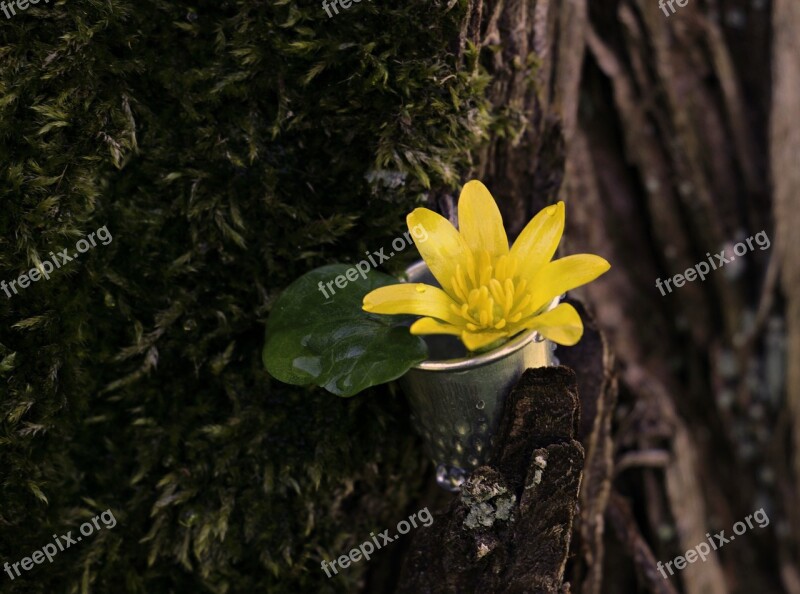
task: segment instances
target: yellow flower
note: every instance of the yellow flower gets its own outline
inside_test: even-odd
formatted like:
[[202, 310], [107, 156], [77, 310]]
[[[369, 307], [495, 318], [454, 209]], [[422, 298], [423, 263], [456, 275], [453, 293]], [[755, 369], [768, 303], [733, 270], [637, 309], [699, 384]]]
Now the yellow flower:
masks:
[[567, 291], [592, 281], [611, 268], [609, 263], [601, 257], [589, 254], [574, 255], [552, 261], [564, 228], [565, 209], [563, 202], [544, 208], [528, 224], [510, 249], [498, 207], [488, 190], [480, 181], [472, 180], [464, 186], [458, 204], [460, 231], [441, 215], [424, 208], [416, 209], [406, 217], [409, 230], [421, 225], [427, 232], [426, 241], [414, 239], [419, 251], [441, 288], [419, 283], [405, 283], [378, 288], [364, 297], [363, 309], [368, 312], [382, 314], [411, 314], [424, 316], [411, 326], [411, 334], [450, 334], [460, 337], [467, 348], [473, 351], [526, 330], [534, 329], [549, 340], [564, 345], [576, 345], [584, 332], [579, 314], [570, 304], [562, 303], [549, 310], [552, 300]]

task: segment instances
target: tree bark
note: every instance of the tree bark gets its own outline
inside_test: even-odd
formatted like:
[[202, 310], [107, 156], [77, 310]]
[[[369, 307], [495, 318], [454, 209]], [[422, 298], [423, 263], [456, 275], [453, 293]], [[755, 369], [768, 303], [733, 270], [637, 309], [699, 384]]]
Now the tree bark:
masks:
[[463, 594], [471, 592], [525, 592], [541, 594], [558, 594], [562, 589], [584, 458], [584, 449], [576, 439], [580, 411], [575, 374], [567, 367], [528, 369], [506, 400], [495, 447], [488, 465], [478, 468], [463, 486], [459, 495], [427, 530], [417, 533], [401, 577], [398, 593]]
[[[580, 348], [558, 350], [576, 371], [586, 415], [579, 432], [587, 452], [580, 513], [567, 574], [573, 593], [684, 592], [691, 594], [799, 593], [800, 491], [800, 369], [794, 363], [800, 355], [800, 235], [795, 230], [800, 204], [800, 126], [800, 6], [794, 1], [696, 0], [666, 16], [655, 0], [535, 1], [473, 0], [462, 38], [481, 45], [494, 81], [489, 93], [494, 103], [520, 115], [520, 132], [514, 138], [493, 138], [478, 157], [472, 176], [483, 180], [498, 199], [508, 227], [517, 233], [534, 212], [560, 198], [566, 201], [568, 218], [563, 253], [596, 252], [613, 263], [609, 275], [577, 293], [597, 320], [605, 364], [580, 359]], [[652, 564], [669, 561], [706, 540], [706, 534], [726, 530], [761, 508], [770, 515], [769, 527], [752, 529], [732, 543], [665, 580]], [[707, 261], [715, 266], [701, 279], [660, 290], [656, 284]], [[748, 238], [753, 246], [721, 267], [716, 253], [729, 258]]]
[[[797, 164], [800, 157], [800, 128], [797, 123], [800, 112], [800, 46], [798, 35], [800, 28], [800, 5], [790, 0], [775, 0], [773, 21], [774, 78], [770, 133], [771, 170], [775, 204], [776, 238], [776, 252], [774, 256], [780, 267], [781, 288], [786, 301], [786, 362], [800, 361], [800, 256], [800, 169]], [[781, 573], [788, 590], [795, 594], [800, 593], [800, 576], [797, 565], [790, 560], [797, 559], [800, 542], [800, 514], [797, 508], [797, 496], [800, 491], [800, 366], [789, 364], [786, 389], [787, 430], [791, 432], [793, 448], [792, 457], [785, 466], [789, 477], [793, 472], [793, 480], [783, 479], [784, 506], [792, 527], [791, 537], [783, 539], [781, 546]]]

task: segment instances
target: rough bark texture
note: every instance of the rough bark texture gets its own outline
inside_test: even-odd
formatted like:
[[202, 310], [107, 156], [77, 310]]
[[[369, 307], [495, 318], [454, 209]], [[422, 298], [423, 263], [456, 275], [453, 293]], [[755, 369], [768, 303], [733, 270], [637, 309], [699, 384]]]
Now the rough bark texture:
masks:
[[[523, 114], [523, 129], [514, 137], [494, 138], [479, 158], [474, 173], [492, 187], [511, 230], [518, 231], [533, 212], [560, 198], [567, 203], [566, 253], [597, 252], [613, 263], [612, 272], [580, 293], [604, 338], [589, 323], [584, 345], [558, 353], [578, 373], [584, 416], [579, 433], [587, 452], [580, 507], [567, 575], [573, 592], [594, 594], [636, 592], [710, 594], [800, 592], [798, 561], [800, 530], [800, 372], [794, 363], [800, 356], [800, 239], [797, 230], [800, 184], [797, 165], [800, 152], [800, 5], [794, 1], [696, 0], [666, 16], [655, 0], [488, 1], [475, 3], [464, 36], [490, 49], [486, 62], [495, 78], [489, 96]], [[770, 516], [769, 526], [753, 528], [706, 559], [664, 579], [655, 567], [706, 541], [706, 534], [727, 530], [759, 509]], [[729, 262], [698, 280], [662, 290], [655, 284], [717, 257], [722, 251]], [[602, 357], [581, 357], [581, 349], [590, 347]], [[734, 252], [735, 245], [752, 242], [745, 253]]]
[[797, 495], [800, 491], [800, 367], [796, 364], [800, 359], [800, 256], [800, 169], [800, 127], [797, 122], [800, 112], [800, 5], [792, 0], [776, 0], [774, 8], [774, 77], [772, 112], [770, 131], [770, 149], [772, 157], [772, 178], [775, 206], [777, 252], [774, 257], [779, 261], [781, 287], [786, 300], [786, 360], [793, 363], [788, 366], [786, 393], [788, 418], [785, 426], [793, 435], [793, 458], [786, 466], [786, 476], [782, 481], [783, 503], [792, 526], [792, 537], [784, 539], [781, 549], [781, 574], [788, 590], [794, 594], [800, 593], [800, 574], [796, 563], [791, 562], [791, 558], [797, 559], [800, 542], [800, 514], [797, 507]]
[[430, 593], [509, 592], [551, 594], [561, 593], [584, 459], [584, 449], [576, 439], [580, 410], [575, 373], [567, 367], [528, 369], [506, 401], [495, 447], [488, 465], [478, 468], [446, 510], [437, 516], [430, 528], [416, 534], [403, 571], [398, 592], [411, 594]]
[[[769, 89], [769, 6], [739, 3], [691, 3], [667, 19], [654, 1], [593, 4], [582, 87], [586, 99], [569, 152], [564, 196], [578, 218], [568, 239], [570, 250], [600, 252], [615, 264], [607, 283], [599, 283], [584, 292], [620, 363], [621, 397], [615, 439], [616, 478], [612, 487], [634, 503], [629, 509], [614, 495], [608, 513], [637, 568], [639, 587], [662, 593], [666, 585], [690, 594], [792, 591], [796, 562], [793, 551], [777, 556], [779, 538], [773, 528], [791, 513], [788, 498], [797, 501], [797, 489], [782, 478], [788, 453], [784, 445], [789, 427], [774, 432], [783, 407], [783, 311], [774, 305], [776, 247], [750, 250], [708, 277], [661, 294], [655, 279], [667, 279], [724, 250], [729, 257], [735, 244], [764, 230], [772, 240], [766, 135]], [[753, 529], [703, 562], [691, 564], [667, 580], [654, 572], [653, 561], [667, 562], [704, 541], [706, 533], [726, 529], [763, 507], [773, 521], [767, 529]], [[624, 567], [618, 560], [607, 564], [602, 588], [594, 581], [575, 585], [576, 591], [619, 592], [607, 570]], [[590, 572], [598, 573], [595, 557], [583, 556]], [[796, 102], [797, 84], [787, 93]], [[778, 52], [794, 65], [784, 48]], [[783, 284], [797, 288], [796, 278]]]

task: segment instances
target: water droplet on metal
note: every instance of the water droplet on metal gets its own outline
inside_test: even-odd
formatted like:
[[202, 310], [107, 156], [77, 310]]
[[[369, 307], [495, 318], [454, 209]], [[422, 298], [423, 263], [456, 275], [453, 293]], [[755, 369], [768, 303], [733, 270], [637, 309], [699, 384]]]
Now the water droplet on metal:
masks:
[[458, 492], [466, 477], [466, 473], [463, 469], [456, 466], [449, 466], [445, 464], [438, 464], [436, 471], [436, 481], [439, 486], [449, 491], [454, 492]]
[[458, 454], [462, 454], [464, 450], [464, 448], [459, 438], [454, 436], [453, 441], [453, 446], [455, 450]]
[[540, 343], [544, 341], [545, 340], [543, 336], [538, 333], [537, 332], [533, 340], [537, 343]]
[[483, 400], [479, 400], [475, 405], [476, 409], [481, 410], [483, 410], [485, 407], [485, 403]]

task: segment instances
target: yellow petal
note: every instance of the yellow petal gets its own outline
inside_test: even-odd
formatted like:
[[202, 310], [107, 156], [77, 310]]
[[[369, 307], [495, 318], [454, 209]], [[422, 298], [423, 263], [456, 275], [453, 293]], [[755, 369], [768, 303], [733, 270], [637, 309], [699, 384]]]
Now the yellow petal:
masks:
[[448, 220], [437, 213], [425, 208], [417, 208], [407, 216], [407, 223], [412, 237], [422, 257], [435, 278], [446, 292], [455, 297], [452, 285], [456, 275], [456, 266], [459, 262], [466, 268], [470, 259], [469, 249], [460, 234]]
[[508, 242], [501, 215], [496, 203], [488, 190], [480, 181], [472, 180], [465, 185], [461, 192], [458, 204], [458, 211], [460, 232], [466, 243], [475, 255], [484, 250], [494, 259], [509, 253]]
[[546, 305], [555, 297], [594, 280], [610, 269], [610, 264], [604, 259], [598, 256], [589, 254], [577, 254], [546, 263], [531, 279], [531, 311], [534, 312]]
[[530, 279], [546, 264], [550, 261], [555, 253], [563, 233], [565, 218], [565, 208], [563, 200], [543, 209], [529, 222], [513, 244], [510, 255], [518, 261], [520, 274], [523, 278]]
[[429, 316], [453, 324], [458, 324], [461, 318], [454, 313], [451, 308], [455, 303], [444, 291], [436, 287], [419, 283], [403, 283], [378, 288], [367, 294], [363, 300], [363, 309], [368, 312], [382, 314], [405, 314]]
[[474, 351], [483, 347], [508, 335], [506, 332], [485, 332], [473, 333], [465, 331], [461, 335], [462, 341], [470, 351]]
[[448, 334], [457, 336], [461, 336], [462, 328], [441, 322], [429, 317], [418, 319], [410, 328], [410, 332], [415, 335], [438, 334]]
[[536, 330], [547, 339], [562, 345], [571, 346], [579, 341], [583, 333], [583, 325], [578, 313], [572, 305], [563, 302], [553, 309], [528, 320], [523, 324], [526, 328]]

